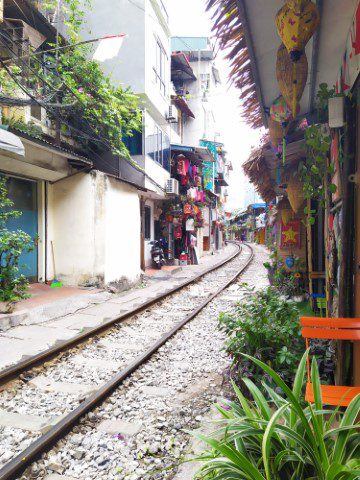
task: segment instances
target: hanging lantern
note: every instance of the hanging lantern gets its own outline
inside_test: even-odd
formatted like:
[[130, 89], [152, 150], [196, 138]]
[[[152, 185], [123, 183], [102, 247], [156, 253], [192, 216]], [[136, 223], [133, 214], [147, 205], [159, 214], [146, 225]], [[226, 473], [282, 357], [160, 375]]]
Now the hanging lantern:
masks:
[[276, 24], [278, 33], [281, 39], [288, 51], [293, 62], [298, 62], [307, 44], [313, 35], [319, 24], [320, 20], [320, 16], [318, 8], [313, 2], [310, 1], [304, 4], [300, 12], [296, 12], [286, 4], [281, 8], [276, 17]]
[[281, 125], [276, 121], [272, 118], [270, 117], [268, 124], [269, 130], [270, 139], [272, 144], [273, 149], [278, 149], [278, 147], [282, 140], [283, 136], [283, 129]]
[[313, 35], [320, 22], [320, 16], [318, 8], [312, 1], [304, 2], [294, 0], [291, 5], [297, 9], [293, 10], [287, 2], [279, 11], [276, 17], [276, 24], [278, 33], [290, 56], [290, 58], [293, 63], [293, 85], [292, 108], [293, 117], [296, 118], [297, 102], [297, 62], [299, 62], [305, 50], [307, 44]]
[[286, 0], [286, 4], [296, 13], [301, 13], [301, 12], [307, 3], [308, 3], [312, 0]]
[[287, 189], [288, 199], [292, 209], [294, 213], [298, 213], [304, 203], [305, 199], [303, 190], [303, 186], [297, 177], [291, 177], [287, 185]]
[[269, 133], [271, 142], [275, 155], [281, 154], [282, 150], [283, 139], [284, 135], [286, 136], [291, 126], [291, 121], [284, 128], [281, 124], [270, 117], [268, 123]]
[[290, 110], [283, 96], [279, 96], [273, 103], [271, 106], [270, 111], [270, 115], [272, 119], [281, 124], [282, 127], [286, 127], [292, 115]]
[[273, 103], [270, 110], [271, 119], [280, 124], [282, 128], [282, 134], [281, 138], [282, 148], [283, 164], [285, 164], [286, 154], [286, 136], [287, 130], [286, 130], [289, 125], [290, 120], [292, 116], [289, 108], [283, 96], [279, 96]]
[[[296, 65], [296, 78], [294, 79], [294, 74], [293, 65], [286, 48], [283, 43], [279, 48], [277, 53], [276, 74], [279, 88], [288, 106], [292, 108], [294, 104], [294, 91], [295, 91], [296, 113], [299, 109], [299, 102], [302, 97], [307, 82], [308, 74], [308, 63], [306, 54], [303, 54]], [[296, 82], [296, 89], [294, 89], [294, 81]]]
[[294, 219], [294, 213], [287, 198], [284, 198], [278, 203], [277, 208], [278, 214], [280, 215], [282, 223], [286, 226], [290, 220]]

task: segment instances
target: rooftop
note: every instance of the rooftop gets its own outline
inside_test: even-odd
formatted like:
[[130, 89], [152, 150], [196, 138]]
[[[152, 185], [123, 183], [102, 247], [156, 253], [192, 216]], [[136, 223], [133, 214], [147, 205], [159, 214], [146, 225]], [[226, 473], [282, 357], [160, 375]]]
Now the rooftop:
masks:
[[200, 56], [201, 60], [214, 60], [214, 52], [213, 47], [208, 37], [172, 37], [171, 42], [171, 46], [172, 52], [182, 52], [187, 53], [190, 62], [198, 60]]

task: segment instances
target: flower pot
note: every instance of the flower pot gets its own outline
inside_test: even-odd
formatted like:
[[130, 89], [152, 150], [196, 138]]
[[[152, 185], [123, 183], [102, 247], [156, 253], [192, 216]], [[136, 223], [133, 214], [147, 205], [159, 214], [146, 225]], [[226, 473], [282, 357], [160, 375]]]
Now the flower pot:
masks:
[[300, 303], [304, 302], [304, 295], [300, 295], [292, 297], [292, 301], [294, 301], [296, 303]]
[[5, 314], [12, 313], [15, 309], [15, 304], [11, 302], [0, 301], [0, 314]]

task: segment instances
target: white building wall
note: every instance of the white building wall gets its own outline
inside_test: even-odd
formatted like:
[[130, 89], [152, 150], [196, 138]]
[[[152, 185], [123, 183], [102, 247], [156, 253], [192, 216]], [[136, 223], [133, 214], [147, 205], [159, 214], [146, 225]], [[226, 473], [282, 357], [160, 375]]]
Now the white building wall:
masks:
[[109, 74], [116, 83], [126, 86], [130, 86], [135, 93], [140, 94], [144, 93], [145, 89], [145, 4], [151, 0], [137, 0], [133, 2], [126, 0], [92, 0], [92, 8], [87, 10], [82, 37], [85, 40], [92, 38], [119, 34], [122, 33], [127, 34], [119, 53], [116, 57], [103, 62], [101, 65], [105, 73]]
[[[104, 256], [104, 246], [100, 243], [95, 230], [95, 219], [98, 226], [104, 228], [104, 220], [103, 207], [101, 197], [96, 199], [96, 191], [98, 194], [102, 187], [95, 185], [99, 180], [98, 175], [88, 174], [79, 174], [49, 186], [48, 193], [48, 261], [47, 270], [49, 279], [57, 277], [68, 285], [82, 285], [103, 282], [104, 266], [101, 261]], [[54, 249], [55, 269], [54, 273], [54, 262], [52, 256], [52, 244]]]
[[[90, 174], [79, 174], [49, 186], [48, 209], [48, 278], [58, 277], [65, 285], [103, 285], [112, 282], [127, 284], [136, 281], [140, 274], [140, 211], [139, 198], [136, 190], [117, 180], [109, 177], [102, 173], [94, 171]], [[56, 272], [54, 272], [51, 250], [51, 241], [53, 242]]]
[[[171, 62], [170, 33], [165, 18], [157, 7], [157, 0], [146, 0], [145, 30], [145, 88], [144, 93], [149, 101], [148, 107], [153, 117], [168, 134], [170, 133], [166, 118], [168, 112], [170, 101], [170, 78]], [[154, 68], [156, 64], [156, 45], [158, 39], [166, 52], [165, 79], [166, 90], [164, 94], [157, 83]]]
[[[207, 59], [206, 61], [190, 62], [197, 80], [186, 83], [186, 88], [189, 92], [189, 98], [188, 103], [191, 110], [194, 114], [195, 118], [186, 117], [186, 121], [184, 122], [183, 139], [184, 144], [189, 145], [199, 145], [200, 139], [205, 139], [215, 141], [216, 125], [212, 105], [212, 97], [216, 92], [216, 83], [212, 71], [213, 62]], [[210, 81], [208, 90], [202, 80], [201, 75], [209, 75]]]
[[106, 231], [105, 250], [105, 283], [116, 282], [128, 282], [132, 283], [138, 280], [140, 273], [140, 237], [140, 201], [137, 191], [131, 187], [110, 177], [107, 177], [106, 206], [106, 212], [105, 227]]

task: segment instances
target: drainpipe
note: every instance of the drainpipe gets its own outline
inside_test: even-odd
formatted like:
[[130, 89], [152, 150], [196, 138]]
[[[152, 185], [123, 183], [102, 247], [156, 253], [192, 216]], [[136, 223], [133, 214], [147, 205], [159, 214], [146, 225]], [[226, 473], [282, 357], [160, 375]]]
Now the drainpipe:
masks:
[[45, 264], [44, 269], [44, 283], [46, 283], [48, 279], [48, 270], [47, 266], [48, 260], [48, 183], [49, 182], [45, 181], [44, 198], [44, 214], [45, 218], [44, 233], [44, 243], [45, 247], [44, 252], [44, 260]]
[[[312, 56], [311, 64], [310, 81], [309, 104], [308, 110], [310, 114], [314, 111], [315, 107], [315, 103], [316, 87], [318, 68], [319, 52], [320, 36], [321, 30], [321, 23], [314, 35], [313, 39]], [[320, 18], [322, 18], [323, 10], [323, 0], [317, 0], [316, 4], [319, 10]]]

